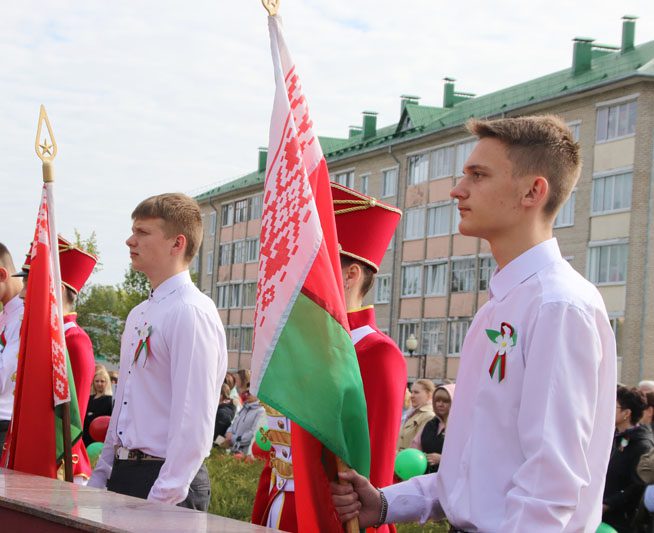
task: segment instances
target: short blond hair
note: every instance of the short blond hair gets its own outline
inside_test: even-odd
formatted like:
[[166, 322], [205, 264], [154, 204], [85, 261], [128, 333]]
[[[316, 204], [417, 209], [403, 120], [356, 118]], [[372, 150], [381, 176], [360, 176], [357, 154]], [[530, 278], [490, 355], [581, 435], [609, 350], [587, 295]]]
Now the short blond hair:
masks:
[[202, 240], [203, 232], [200, 208], [196, 200], [182, 193], [166, 193], [147, 198], [140, 203], [132, 213], [132, 220], [158, 218], [162, 219], [164, 223], [163, 228], [167, 239], [180, 234], [185, 236], [187, 242], [184, 257], [189, 264], [197, 252]]
[[553, 115], [544, 115], [492, 120], [470, 119], [466, 125], [467, 129], [479, 138], [495, 138], [506, 146], [508, 159], [512, 162], [514, 177], [531, 176], [542, 176], [547, 179], [549, 186], [549, 195], [543, 211], [553, 217], [569, 197], [580, 175], [581, 163], [580, 146], [574, 140], [571, 131], [561, 118]]
[[414, 382], [414, 384], [419, 385], [426, 391], [430, 394], [430, 397], [434, 392], [436, 387], [432, 381], [428, 379], [419, 379]]
[[98, 376], [102, 376], [105, 378], [106, 382], [105, 388], [102, 394], [110, 396], [113, 394], [113, 390], [112, 385], [109, 374], [105, 367], [101, 366], [102, 367], [96, 369], [94, 376], [93, 385], [93, 390], [95, 394], [99, 394], [95, 386], [95, 380]]

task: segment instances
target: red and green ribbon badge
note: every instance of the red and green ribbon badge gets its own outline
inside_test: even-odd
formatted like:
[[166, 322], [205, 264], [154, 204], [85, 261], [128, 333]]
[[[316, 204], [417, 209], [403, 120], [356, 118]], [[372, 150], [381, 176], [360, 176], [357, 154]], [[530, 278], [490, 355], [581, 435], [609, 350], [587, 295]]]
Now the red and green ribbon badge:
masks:
[[151, 354], [150, 337], [152, 333], [152, 326], [146, 323], [140, 331], [139, 329], [139, 341], [136, 348], [134, 356], [134, 364], [137, 364], [141, 352], [145, 351], [143, 367], [147, 361], [147, 357]]
[[494, 357], [489, 368], [489, 373], [492, 379], [497, 371], [498, 378], [498, 382], [502, 382], [505, 377], [506, 371], [506, 356], [516, 344], [517, 340], [517, 333], [512, 325], [506, 322], [502, 322], [500, 326], [500, 331], [489, 329], [486, 330], [486, 334], [493, 343], [500, 346]]
[[0, 353], [3, 351], [7, 343], [5, 333], [6, 327], [4, 327], [0, 333]]

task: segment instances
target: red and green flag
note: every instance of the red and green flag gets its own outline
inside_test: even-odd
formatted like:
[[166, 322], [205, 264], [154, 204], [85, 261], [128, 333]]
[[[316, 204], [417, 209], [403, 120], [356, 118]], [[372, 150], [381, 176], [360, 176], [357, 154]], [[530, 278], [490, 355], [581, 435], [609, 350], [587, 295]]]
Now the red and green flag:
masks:
[[8, 468], [32, 474], [55, 478], [64, 449], [62, 417], [64, 404], [70, 401], [71, 438], [73, 444], [81, 437], [82, 429], [74, 386], [74, 382], [65, 343], [61, 302], [61, 282], [58, 253], [56, 232], [54, 228], [52, 183], [44, 183], [35, 233], [30, 252], [31, 260], [20, 339], [13, 414], [5, 452], [2, 463]]
[[264, 191], [251, 387], [261, 400], [292, 419], [292, 450], [298, 525], [301, 531], [327, 531], [341, 529], [332, 506], [328, 483], [333, 472], [326, 472], [324, 466], [333, 464], [333, 454], [365, 476], [369, 474], [370, 452], [366, 405], [361, 377], [347, 323], [337, 239], [327, 165], [313, 126], [297, 72], [285, 43], [279, 18], [272, 15], [269, 25], [276, 89], [269, 136], [269, 148]]

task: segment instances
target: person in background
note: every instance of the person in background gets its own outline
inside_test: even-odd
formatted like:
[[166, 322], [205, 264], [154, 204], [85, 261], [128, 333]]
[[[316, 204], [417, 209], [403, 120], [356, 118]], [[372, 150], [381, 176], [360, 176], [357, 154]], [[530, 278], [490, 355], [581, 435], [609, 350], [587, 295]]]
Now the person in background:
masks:
[[654, 434], [654, 391], [645, 393], [645, 397], [647, 406], [644, 411], [641, 419], [640, 424], [650, 428]]
[[249, 369], [240, 369], [236, 375], [236, 387], [240, 397], [241, 403], [245, 403], [244, 393], [246, 390], [249, 396], [249, 391], [251, 372]]
[[0, 242], [0, 300], [2, 307], [0, 314], [0, 454], [1, 456], [13, 413], [15, 381], [15, 376], [17, 369], [17, 359], [20, 342], [20, 330], [24, 308], [24, 303], [20, 296], [23, 286], [22, 281], [15, 276], [16, 270], [11, 254], [5, 245]]
[[241, 453], [245, 455], [249, 455], [251, 445], [254, 439], [255, 433], [262, 425], [265, 414], [264, 408], [256, 396], [249, 393], [249, 383], [247, 383], [245, 388], [241, 393], [244, 404], [241, 410], [237, 415], [225, 433], [225, 440], [221, 446], [230, 449], [232, 453]]
[[654, 439], [650, 429], [638, 423], [646, 407], [645, 395], [636, 388], [630, 389], [620, 386], [617, 390], [615, 425], [616, 430], [606, 477], [606, 483], [604, 491], [602, 521], [610, 525], [620, 533], [627, 533], [633, 531], [632, 523], [645, 489], [645, 485], [637, 474], [637, 468], [642, 456], [654, 448]]
[[229, 395], [236, 409], [236, 413], [238, 413], [242, 407], [242, 403], [236, 384], [237, 378], [235, 374], [231, 372], [227, 372], [225, 379], [225, 383], [229, 388]]
[[412, 410], [411, 401], [411, 385], [409, 382], [405, 390], [404, 398], [404, 402], [402, 408], [401, 426], [406, 420], [407, 416], [409, 415]]
[[114, 370], [112, 370], [108, 372], [112, 387], [116, 387], [118, 383], [118, 372]]
[[213, 438], [214, 443], [218, 437], [225, 437], [225, 433], [232, 422], [236, 413], [236, 407], [230, 396], [230, 389], [227, 384], [223, 384], [221, 388], [220, 400], [216, 414]]
[[638, 385], [638, 389], [645, 394], [649, 392], [654, 392], [654, 380], [642, 380], [644, 381], [640, 381]]
[[433, 381], [426, 379], [418, 379], [413, 383], [411, 391], [411, 400], [412, 410], [407, 417], [400, 431], [398, 442], [398, 451], [411, 447], [411, 443], [416, 436], [422, 429], [425, 424], [435, 416], [432, 405], [432, 398], [435, 388]]
[[432, 398], [432, 403], [435, 417], [427, 422], [413, 440], [411, 447], [420, 449], [426, 454], [428, 464], [427, 473], [437, 472], [440, 463], [445, 437], [447, 423], [451, 407], [454, 398], [455, 384], [445, 384], [437, 387]]
[[89, 446], [94, 441], [89, 432], [90, 425], [93, 420], [101, 416], [111, 416], [113, 405], [113, 389], [109, 374], [104, 366], [100, 365], [97, 369], [93, 378], [92, 393], [88, 401], [88, 406], [84, 420], [83, 439], [85, 446]]

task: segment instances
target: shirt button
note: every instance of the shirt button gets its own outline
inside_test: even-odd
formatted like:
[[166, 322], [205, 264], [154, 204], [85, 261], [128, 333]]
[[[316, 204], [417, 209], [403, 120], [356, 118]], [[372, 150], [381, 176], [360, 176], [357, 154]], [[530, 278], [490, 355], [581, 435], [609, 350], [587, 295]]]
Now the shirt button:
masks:
[[124, 405], [127, 405], [127, 403], [125, 400]]
[[119, 435], [123, 435], [121, 434], [124, 432], [120, 431], [118, 433]]

